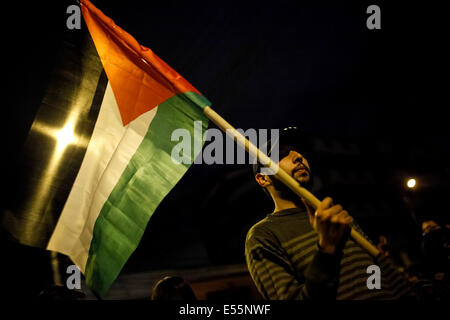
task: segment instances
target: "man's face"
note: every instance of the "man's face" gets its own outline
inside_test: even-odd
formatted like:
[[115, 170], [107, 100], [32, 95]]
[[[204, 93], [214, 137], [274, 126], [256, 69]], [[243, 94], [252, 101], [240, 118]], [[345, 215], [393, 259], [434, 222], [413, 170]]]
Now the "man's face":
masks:
[[[298, 152], [294, 150], [289, 150], [287, 156], [283, 157], [279, 162], [279, 167], [283, 170], [289, 175], [299, 182], [301, 186], [307, 189], [310, 189], [312, 180], [311, 172], [309, 164], [307, 160]], [[298, 196], [293, 193], [290, 189], [274, 176], [270, 176], [273, 186], [279, 193], [280, 197], [287, 199], [298, 199]]]
[[278, 166], [291, 176], [303, 186], [308, 184], [311, 179], [311, 173], [309, 164], [306, 158], [304, 158], [302, 154], [294, 150], [290, 150], [287, 156], [281, 159]]

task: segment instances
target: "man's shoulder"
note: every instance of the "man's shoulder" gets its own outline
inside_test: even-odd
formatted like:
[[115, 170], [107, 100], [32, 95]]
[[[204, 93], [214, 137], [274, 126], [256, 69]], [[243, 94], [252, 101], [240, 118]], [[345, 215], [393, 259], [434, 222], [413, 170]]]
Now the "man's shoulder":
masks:
[[300, 234], [311, 231], [312, 228], [308, 220], [304, 218], [304, 216], [290, 213], [290, 215], [276, 216], [274, 214], [270, 214], [253, 225], [247, 233], [247, 241], [254, 239], [258, 240], [265, 239], [277, 239], [282, 240], [286, 238], [289, 238], [300, 233]]
[[262, 233], [266, 233], [270, 228], [270, 222], [267, 216], [266, 217], [257, 222], [248, 230], [247, 235], [247, 239], [249, 236], [253, 236], [258, 235]]
[[262, 219], [256, 223], [248, 230], [246, 238], [246, 242], [257, 241], [260, 239], [265, 239], [265, 238], [273, 236], [273, 232], [271, 231], [272, 225], [273, 223], [269, 220], [267, 216], [266, 217]]

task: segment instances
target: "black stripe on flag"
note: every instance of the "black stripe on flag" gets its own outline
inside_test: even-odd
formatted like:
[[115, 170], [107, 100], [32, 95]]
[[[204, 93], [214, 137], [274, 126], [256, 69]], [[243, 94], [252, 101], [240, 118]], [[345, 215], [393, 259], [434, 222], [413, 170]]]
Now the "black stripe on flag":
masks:
[[[20, 154], [16, 163], [11, 165], [7, 179], [8, 188], [2, 210], [2, 228], [14, 239], [23, 244], [45, 248], [51, 236], [79, 170], [96, 122], [107, 84], [107, 78], [92, 40], [85, 24], [81, 30], [68, 30], [64, 32], [48, 83]], [[70, 118], [74, 119], [73, 132], [77, 139], [56, 156], [57, 144], [56, 133], [63, 128]]]

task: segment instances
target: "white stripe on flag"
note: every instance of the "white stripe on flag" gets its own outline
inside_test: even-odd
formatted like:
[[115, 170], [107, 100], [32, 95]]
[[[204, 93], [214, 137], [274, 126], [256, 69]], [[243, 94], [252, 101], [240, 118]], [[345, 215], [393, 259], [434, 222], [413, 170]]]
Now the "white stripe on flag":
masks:
[[93, 133], [80, 169], [53, 234], [46, 249], [60, 252], [69, 256], [84, 274], [95, 223], [100, 212], [106, 200], [119, 180], [129, 161], [141, 143], [157, 111], [156, 107], [142, 115], [124, 127], [121, 118], [117, 104], [111, 87], [108, 83]]

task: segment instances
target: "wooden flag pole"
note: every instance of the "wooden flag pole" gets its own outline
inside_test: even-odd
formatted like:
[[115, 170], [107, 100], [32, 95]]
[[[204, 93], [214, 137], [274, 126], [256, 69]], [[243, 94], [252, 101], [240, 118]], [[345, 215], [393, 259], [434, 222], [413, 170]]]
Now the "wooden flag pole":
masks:
[[[223, 131], [230, 135], [234, 139], [250, 154], [260, 161], [266, 167], [273, 172], [276, 172], [275, 176], [300, 197], [307, 201], [315, 210], [321, 202], [313, 194], [306, 189], [300, 186], [301, 185], [283, 170], [263, 152], [261, 151], [239, 132], [218, 114], [209, 106], [204, 109], [204, 114]], [[381, 252], [374, 246], [356, 230], [352, 227], [350, 235], [356, 243], [357, 243], [370, 254], [375, 257]]]

